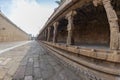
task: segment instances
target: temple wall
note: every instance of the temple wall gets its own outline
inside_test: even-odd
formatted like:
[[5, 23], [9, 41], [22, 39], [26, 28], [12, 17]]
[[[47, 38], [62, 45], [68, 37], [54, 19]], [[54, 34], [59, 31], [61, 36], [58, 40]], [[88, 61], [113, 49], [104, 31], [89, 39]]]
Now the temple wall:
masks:
[[62, 43], [66, 43], [67, 37], [67, 30], [61, 30], [63, 31], [59, 31], [58, 36], [58, 42]]
[[[74, 36], [76, 37], [74, 37], [76, 45], [78, 43], [82, 43], [85, 44], [83, 43], [88, 44], [104, 44], [109, 45], [110, 33], [109, 28], [110, 30], [109, 25], [105, 24], [107, 25], [103, 25], [100, 23], [90, 23], [86, 25], [76, 25], [75, 28]], [[58, 36], [58, 42], [62, 42], [66, 43], [67, 37], [67, 30], [61, 30], [63, 31], [59, 31]]]
[[24, 41], [29, 39], [29, 38], [28, 34], [27, 34], [18, 28], [7, 19], [7, 18], [0, 14], [0, 42], [5, 42], [18, 41]]
[[83, 43], [94, 44], [109, 44], [109, 38], [110, 34], [109, 29], [109, 25], [104, 25], [97, 23], [89, 23], [91, 24], [83, 25], [79, 26], [79, 25], [76, 26], [74, 35], [75, 35], [74, 39], [75, 37], [75, 42], [77, 43], [81, 43], [85, 44]]

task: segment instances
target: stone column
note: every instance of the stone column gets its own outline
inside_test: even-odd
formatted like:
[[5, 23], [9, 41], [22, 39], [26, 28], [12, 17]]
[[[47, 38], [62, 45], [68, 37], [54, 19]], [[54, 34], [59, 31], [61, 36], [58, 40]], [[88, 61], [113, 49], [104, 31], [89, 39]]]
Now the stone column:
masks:
[[118, 18], [116, 13], [111, 4], [110, 0], [103, 0], [103, 4], [105, 8], [107, 15], [110, 27], [110, 33], [111, 31], [110, 40], [110, 48], [113, 49], [119, 49], [119, 35], [118, 37], [119, 31]]
[[47, 30], [45, 28], [45, 42], [47, 39]]
[[50, 35], [51, 27], [47, 27], [49, 28], [47, 29], [48, 31], [47, 36], [47, 40], [49, 43], [50, 39]]
[[118, 19], [117, 15], [114, 9], [113, 10], [113, 6], [111, 4], [111, 0], [94, 0], [93, 2], [96, 7], [98, 4], [102, 3], [106, 11], [109, 23], [110, 27], [110, 48], [113, 49], [119, 49], [119, 37], [118, 33], [119, 35], [119, 30]]
[[76, 11], [72, 11], [70, 12], [66, 15], [66, 19], [68, 19], [67, 31], [68, 31], [67, 44], [68, 45], [73, 45], [74, 43], [74, 35], [73, 37], [74, 27], [73, 21], [75, 14], [76, 16]]
[[44, 30], [42, 33], [42, 40], [44, 40]]
[[41, 36], [42, 40], [44, 40], [44, 33], [43, 31]]
[[46, 31], [44, 29], [44, 40], [46, 40]]
[[53, 43], [56, 43], [57, 41], [57, 35], [59, 22], [56, 22], [52, 25], [54, 26], [53, 37]]

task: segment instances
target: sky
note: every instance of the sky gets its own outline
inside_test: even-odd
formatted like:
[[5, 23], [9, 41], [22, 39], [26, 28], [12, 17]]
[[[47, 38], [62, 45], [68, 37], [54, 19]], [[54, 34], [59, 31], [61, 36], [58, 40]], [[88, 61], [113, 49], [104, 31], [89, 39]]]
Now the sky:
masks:
[[54, 2], [57, 0], [0, 0], [0, 9], [3, 14], [9, 18], [7, 19], [9, 19], [20, 28], [24, 31], [35, 36], [39, 33], [40, 29], [45, 25], [45, 23], [53, 12], [55, 8], [57, 8], [58, 5]]

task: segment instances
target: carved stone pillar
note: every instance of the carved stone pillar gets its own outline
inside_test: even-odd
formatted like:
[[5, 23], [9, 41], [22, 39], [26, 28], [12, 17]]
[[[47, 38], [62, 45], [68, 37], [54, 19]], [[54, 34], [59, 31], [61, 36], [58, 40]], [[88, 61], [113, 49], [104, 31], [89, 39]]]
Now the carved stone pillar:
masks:
[[66, 16], [66, 17], [68, 20], [67, 31], [68, 31], [67, 44], [68, 45], [73, 45], [74, 43], [74, 35], [73, 37], [74, 27], [73, 21], [75, 14], [76, 16], [76, 11], [73, 11], [69, 12]]
[[59, 22], [56, 22], [52, 25], [54, 26], [53, 37], [53, 43], [56, 43], [57, 41], [57, 35]]
[[111, 0], [94, 0], [93, 2], [96, 7], [99, 3], [103, 3], [103, 5], [106, 11], [109, 23], [110, 27], [110, 48], [113, 49], [119, 49], [119, 37], [118, 33], [119, 35], [119, 30], [118, 19], [117, 15], [114, 9], [113, 10], [113, 6], [111, 4]]
[[111, 31], [110, 40], [110, 48], [113, 49], [119, 49], [119, 36], [118, 35], [119, 31], [118, 18], [116, 13], [111, 4], [110, 0], [103, 0], [103, 4], [105, 8], [107, 15], [110, 26], [110, 33]]
[[51, 27], [48, 27], [47, 31], [48, 29], [47, 37], [47, 41], [50, 41], [50, 35]]

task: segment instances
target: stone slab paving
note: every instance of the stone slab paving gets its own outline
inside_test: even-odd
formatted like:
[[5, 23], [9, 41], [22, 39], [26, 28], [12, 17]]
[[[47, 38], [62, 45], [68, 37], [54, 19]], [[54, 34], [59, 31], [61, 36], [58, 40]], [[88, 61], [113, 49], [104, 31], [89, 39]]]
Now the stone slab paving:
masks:
[[0, 50], [1, 48], [0, 53], [1, 54], [5, 52], [13, 49], [19, 47], [28, 43], [32, 41], [24, 41], [20, 42], [16, 42], [12, 43], [14, 42], [8, 43], [8, 46], [6, 42], [6, 44], [4, 43], [5, 44], [0, 44]]
[[1, 42], [0, 45], [0, 51], [5, 49], [8, 48], [15, 46], [22, 43], [27, 42], [25, 41], [18, 41], [14, 42]]
[[40, 45], [39, 43], [35, 42], [34, 42], [26, 55], [21, 62], [18, 69], [17, 70], [13, 77], [13, 80], [81, 80], [79, 76], [75, 75], [75, 73], [71, 70], [64, 66], [52, 55], [50, 55], [51, 53], [41, 46]]
[[[28, 44], [24, 45], [23, 45], [19, 47], [12, 49], [1, 54], [0, 55], [0, 80], [12, 80], [12, 77], [15, 73], [17, 69], [18, 68], [21, 61], [27, 53], [28, 49], [29, 51], [30, 45]], [[11, 45], [11, 47], [13, 46], [15, 45]], [[20, 42], [19, 44], [21, 44]], [[7, 46], [7, 43], [6, 44]]]

